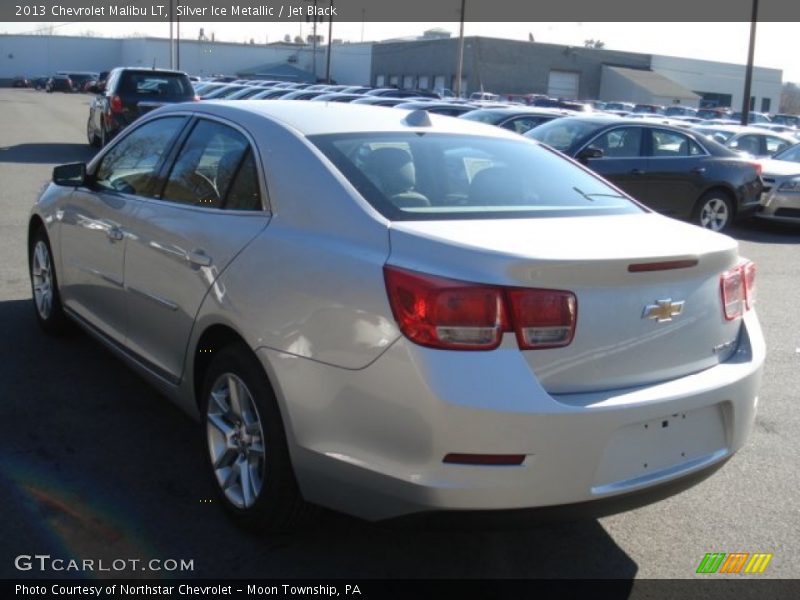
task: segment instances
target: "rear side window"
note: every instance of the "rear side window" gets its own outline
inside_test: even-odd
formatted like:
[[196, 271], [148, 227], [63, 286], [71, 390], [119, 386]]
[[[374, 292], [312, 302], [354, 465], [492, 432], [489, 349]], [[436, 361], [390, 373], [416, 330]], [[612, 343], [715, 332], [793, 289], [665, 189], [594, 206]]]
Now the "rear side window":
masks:
[[634, 213], [642, 210], [602, 180], [555, 153], [523, 139], [518, 140], [480, 136], [407, 132], [388, 133], [335, 134], [310, 137], [367, 201], [387, 218], [394, 220], [427, 220], [513, 218]]
[[235, 210], [261, 210], [261, 204], [257, 172], [252, 150], [247, 139], [234, 128], [214, 121], [200, 120], [195, 126], [180, 151], [171, 170], [161, 199], [183, 204]]
[[176, 98], [193, 98], [194, 92], [188, 77], [177, 73], [156, 73], [128, 71], [122, 73], [119, 92], [123, 94], [151, 97]]
[[150, 121], [134, 129], [105, 155], [95, 173], [95, 184], [98, 188], [143, 196], [148, 196], [153, 192], [152, 187], [156, 173], [162, 157], [186, 121], [184, 117], [165, 117]]

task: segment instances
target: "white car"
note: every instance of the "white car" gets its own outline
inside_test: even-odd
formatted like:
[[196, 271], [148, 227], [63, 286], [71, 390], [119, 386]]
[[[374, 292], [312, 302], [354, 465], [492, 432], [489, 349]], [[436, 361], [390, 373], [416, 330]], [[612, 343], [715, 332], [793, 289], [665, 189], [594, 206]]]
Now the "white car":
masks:
[[655, 214], [582, 166], [541, 144], [496, 127], [427, 113], [337, 103], [245, 101], [177, 104], [155, 110], [121, 133], [88, 164], [61, 165], [33, 209], [29, 225], [30, 272], [37, 320], [53, 333], [76, 321], [201, 423], [206, 465], [224, 507], [246, 524], [288, 528], [311, 502], [372, 520], [431, 510], [513, 509], [639, 498], [636, 493], [680, 489], [713, 471], [744, 445], [753, 426], [765, 348], [755, 309], [755, 265], [739, 256], [736, 240]]

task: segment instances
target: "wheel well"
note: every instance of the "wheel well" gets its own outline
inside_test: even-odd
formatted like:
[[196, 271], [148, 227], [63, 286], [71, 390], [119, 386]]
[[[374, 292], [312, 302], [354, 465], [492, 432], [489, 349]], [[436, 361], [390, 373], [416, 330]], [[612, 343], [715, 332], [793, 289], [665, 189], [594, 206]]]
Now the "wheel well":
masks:
[[235, 331], [229, 327], [220, 324], [208, 327], [200, 337], [194, 350], [193, 379], [195, 400], [199, 409], [201, 401], [202, 388], [205, 375], [214, 356], [221, 350], [227, 346], [237, 343], [247, 346], [245, 340]]
[[31, 242], [34, 234], [40, 229], [45, 229], [44, 223], [39, 215], [34, 215], [30, 220], [28, 230], [28, 236], [27, 240], [28, 252], [29, 260], [30, 258], [31, 246]]

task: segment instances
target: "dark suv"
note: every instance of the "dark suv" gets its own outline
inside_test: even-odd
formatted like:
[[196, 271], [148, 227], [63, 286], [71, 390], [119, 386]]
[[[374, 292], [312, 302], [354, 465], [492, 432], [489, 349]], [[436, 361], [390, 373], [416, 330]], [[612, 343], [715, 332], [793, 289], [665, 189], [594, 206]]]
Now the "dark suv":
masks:
[[87, 127], [88, 142], [93, 146], [103, 146], [118, 133], [142, 115], [162, 105], [196, 100], [195, 92], [186, 73], [178, 71], [159, 69], [125, 68], [116, 68], [109, 73], [106, 83], [91, 103]]

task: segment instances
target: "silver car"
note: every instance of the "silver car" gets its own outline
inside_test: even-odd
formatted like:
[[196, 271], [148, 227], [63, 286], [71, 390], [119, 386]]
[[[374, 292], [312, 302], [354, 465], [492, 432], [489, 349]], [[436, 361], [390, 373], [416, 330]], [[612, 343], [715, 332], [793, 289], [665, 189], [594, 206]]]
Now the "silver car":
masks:
[[761, 161], [762, 167], [762, 176], [764, 183], [760, 209], [755, 216], [765, 219], [795, 223], [800, 223], [800, 144], [796, 144], [775, 155], [771, 160]]
[[636, 498], [639, 502], [695, 482], [718, 467], [744, 445], [753, 425], [765, 348], [755, 309], [755, 267], [728, 237], [655, 214], [577, 163], [531, 140], [489, 125], [414, 111], [335, 103], [248, 100], [168, 106], [154, 111], [121, 134], [89, 163], [57, 166], [52, 183], [34, 206], [29, 225], [30, 270], [36, 315], [44, 330], [56, 333], [77, 322], [200, 422], [208, 470], [229, 513], [249, 525], [289, 528], [309, 505], [318, 504], [373, 520], [442, 509], [510, 509]]

